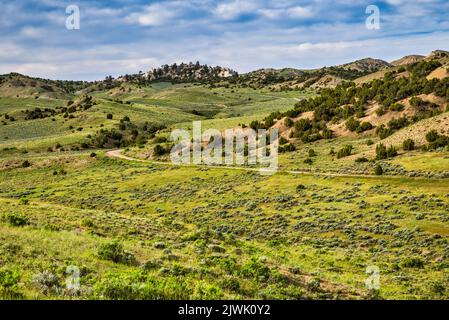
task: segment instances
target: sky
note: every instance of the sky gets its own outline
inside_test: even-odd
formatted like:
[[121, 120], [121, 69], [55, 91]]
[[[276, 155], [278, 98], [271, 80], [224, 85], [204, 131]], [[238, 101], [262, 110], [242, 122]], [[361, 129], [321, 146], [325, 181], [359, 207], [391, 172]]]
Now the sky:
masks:
[[[307, 69], [340, 64], [367, 57], [379, 58], [389, 61], [411, 54], [427, 54], [436, 49], [449, 50], [449, 0], [263, 0], [167, 0], [163, 1], [123, 0], [83, 0], [77, 1], [55, 0], [0, 0], [0, 74], [15, 72], [42, 78], [74, 80], [100, 80], [109, 75], [116, 76], [146, 71], [163, 64], [197, 61], [208, 65], [229, 67], [241, 73], [264, 68], [278, 68], [289, 67]], [[366, 21], [372, 12], [365, 11], [369, 5], [376, 5], [380, 11], [380, 29], [367, 28]], [[74, 4], [80, 11], [80, 28], [69, 30], [66, 26], [66, 20], [72, 21], [71, 11], [67, 13], [66, 8]]]

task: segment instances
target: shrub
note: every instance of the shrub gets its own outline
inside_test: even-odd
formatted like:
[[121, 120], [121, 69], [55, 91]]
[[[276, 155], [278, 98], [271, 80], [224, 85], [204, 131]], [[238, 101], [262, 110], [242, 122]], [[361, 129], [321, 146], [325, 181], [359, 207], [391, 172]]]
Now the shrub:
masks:
[[8, 213], [3, 216], [3, 220], [13, 227], [21, 227], [25, 226], [29, 224], [29, 218], [22, 214], [12, 213]]
[[110, 273], [105, 276], [98, 282], [94, 285], [94, 295], [100, 299], [121, 300], [185, 300], [190, 299], [193, 292], [186, 281], [181, 278], [174, 277], [166, 278], [157, 277], [143, 275], [139, 273], [135, 272], [134, 273], [114, 274]]
[[[164, 136], [159, 136], [155, 137], [153, 141], [155, 144], [166, 143], [168, 141], [166, 137]], [[213, 139], [213, 137], [210, 138]]]
[[325, 128], [322, 132], [322, 137], [325, 139], [332, 139], [334, 135], [333, 131], [327, 128]]
[[63, 289], [62, 288], [61, 286], [59, 277], [51, 272], [47, 270], [42, 271], [44, 272], [40, 272], [36, 274], [32, 277], [31, 283], [41, 292], [46, 295], [51, 294], [57, 294], [61, 293]]
[[381, 139], [385, 139], [386, 138], [392, 134], [394, 133], [392, 129], [388, 128], [384, 125], [383, 124], [376, 129], [376, 133]]
[[363, 132], [373, 129], [373, 125], [369, 122], [362, 122], [358, 128], [357, 128], [356, 132], [360, 133]]
[[291, 143], [284, 145], [279, 148], [279, 152], [292, 152], [296, 150], [296, 147], [292, 144]]
[[13, 271], [5, 269], [0, 269], [0, 299], [18, 299], [22, 298], [18, 291], [18, 285], [20, 280], [21, 274], [17, 271]]
[[362, 163], [369, 162], [369, 160], [365, 157], [360, 157], [356, 159], [355, 162], [358, 163]]
[[398, 112], [403, 111], [405, 107], [403, 107], [405, 106], [399, 103], [395, 103], [393, 104], [388, 108], [392, 111], [394, 111]]
[[290, 117], [286, 117], [284, 122], [285, 126], [290, 128], [291, 127], [295, 124], [294, 123], [292, 119]]
[[402, 263], [401, 265], [404, 267], [409, 268], [422, 268], [424, 267], [424, 263], [422, 259], [418, 257], [409, 257], [411, 258], [406, 258]]
[[391, 158], [396, 156], [397, 154], [397, 150], [392, 146], [386, 147], [382, 143], [376, 146], [376, 160], [381, 160]]
[[425, 137], [428, 142], [430, 143], [434, 142], [438, 139], [439, 135], [436, 130], [432, 130], [428, 132]]
[[304, 160], [304, 164], [311, 165], [313, 164], [313, 160], [310, 158], [308, 158]]
[[377, 116], [379, 116], [379, 117], [385, 114], [386, 112], [386, 111], [384, 107], [378, 107], [380, 108], [376, 109], [376, 111], [375, 111]]
[[283, 137], [280, 137], [279, 139], [279, 143], [280, 145], [284, 145], [288, 143], [288, 140]]
[[136, 264], [136, 260], [134, 254], [128, 251], [124, 250], [122, 244], [117, 241], [112, 242], [103, 244], [99, 247], [98, 252], [98, 256], [102, 259], [112, 261], [116, 263], [120, 263], [130, 265]]
[[223, 293], [221, 289], [211, 284], [209, 284], [203, 280], [203, 281], [198, 282], [194, 290], [192, 298], [196, 300], [218, 300], [222, 298], [223, 297]]
[[31, 166], [31, 163], [27, 160], [26, 160], [22, 162], [21, 167], [23, 168], [27, 168]]
[[415, 144], [414, 140], [410, 139], [407, 139], [403, 141], [403, 149], [409, 151], [414, 150], [415, 148]]
[[377, 164], [374, 171], [376, 176], [377, 174], [378, 176], [383, 175], [383, 170], [382, 166], [378, 164], [378, 166]]
[[112, 120], [113, 118], [113, 114], [109, 113], [108, 115], [107, 113], [107, 119]]
[[344, 147], [337, 152], [337, 157], [338, 159], [349, 156], [351, 155], [353, 148], [353, 146], [351, 145], [345, 145]]
[[308, 153], [309, 157], [313, 157], [317, 156], [317, 154], [313, 149], [309, 149]]
[[161, 156], [167, 153], [167, 150], [165, 148], [158, 144], [159, 145], [156, 145], [153, 149], [154, 155], [159, 156]]
[[345, 124], [347, 129], [352, 132], [354, 132], [358, 130], [360, 126], [360, 122], [352, 117], [351, 118], [347, 120]]
[[265, 281], [269, 279], [271, 272], [270, 268], [258, 259], [254, 257], [251, 258], [251, 259], [244, 264], [241, 268], [240, 272], [242, 276], [249, 278], [254, 278], [252, 279], [259, 281], [261, 280]]

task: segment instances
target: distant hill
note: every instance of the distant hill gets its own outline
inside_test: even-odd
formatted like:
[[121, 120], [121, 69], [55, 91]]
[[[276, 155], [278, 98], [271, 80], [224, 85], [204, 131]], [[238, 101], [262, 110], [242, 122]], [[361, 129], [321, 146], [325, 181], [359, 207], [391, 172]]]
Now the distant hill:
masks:
[[406, 65], [418, 62], [426, 58], [425, 56], [419, 55], [409, 55], [402, 58], [391, 62], [391, 65], [395, 66]]
[[370, 58], [366, 58], [364, 59], [356, 60], [356, 61], [339, 66], [341, 68], [347, 70], [353, 70], [361, 72], [374, 72], [390, 67], [389, 63], [383, 60]]
[[0, 75], [0, 97], [37, 98], [65, 99], [77, 90], [85, 87], [89, 85], [89, 82], [79, 81], [57, 81], [31, 77], [16, 73], [11, 73], [4, 75]]
[[448, 51], [440, 50], [434, 50], [436, 51], [432, 51], [428, 58], [430, 59], [434, 59], [447, 58], [449, 57], [449, 53]]
[[[402, 64], [417, 58], [406, 57], [396, 66], [392, 65], [387, 68], [385, 63], [363, 59], [351, 64], [343, 65], [349, 68], [367, 67], [365, 63], [374, 63], [373, 68], [383, 68], [353, 81], [343, 81], [327, 76], [316, 81], [310, 86], [317, 89], [322, 88], [325, 83], [332, 83], [327, 90], [321, 90], [319, 96], [297, 102], [295, 108], [283, 113], [275, 112], [262, 121], [249, 124], [254, 128], [268, 128], [278, 125], [277, 121], [288, 117], [290, 122], [289, 128], [283, 136], [294, 142], [299, 140], [305, 143], [312, 142], [323, 139], [330, 139], [341, 136], [376, 135], [383, 140], [402, 130], [405, 134], [395, 135], [401, 138], [393, 141], [399, 146], [407, 137], [413, 137], [420, 146], [424, 144], [424, 135], [430, 128], [440, 130], [442, 134], [447, 134], [447, 115], [439, 117], [442, 113], [449, 111], [449, 53], [439, 50], [434, 52], [428, 57], [406, 65]], [[435, 143], [431, 148], [438, 147]]]
[[141, 73], [134, 75], [126, 75], [118, 78], [119, 81], [155, 82], [160, 81], [183, 82], [198, 82], [218, 80], [238, 76], [238, 73], [231, 69], [218, 66], [213, 67], [205, 65], [202, 65], [198, 62], [195, 64], [191, 62], [187, 64], [185, 63], [168, 65], [164, 65], [158, 68], [154, 68], [146, 73]]

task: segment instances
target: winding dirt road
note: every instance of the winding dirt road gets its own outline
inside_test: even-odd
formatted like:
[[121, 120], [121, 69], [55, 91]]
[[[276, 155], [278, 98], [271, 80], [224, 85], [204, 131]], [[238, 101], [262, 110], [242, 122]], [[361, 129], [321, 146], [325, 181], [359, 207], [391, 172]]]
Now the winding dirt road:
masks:
[[[130, 157], [123, 154], [122, 155], [123, 149], [116, 150], [112, 150], [105, 153], [107, 157], [143, 163], [155, 164], [168, 166], [185, 167], [189, 167], [198, 168], [198, 167], [218, 169], [235, 170], [257, 172], [261, 172], [260, 168], [252, 168], [229, 166], [224, 166], [210, 165], [212, 166], [189, 164], [177, 164], [169, 162], [149, 160], [139, 159]], [[277, 171], [266, 172], [266, 174], [282, 173], [286, 173], [296, 175], [313, 175], [325, 177], [339, 177], [362, 178], [374, 178], [378, 179], [383, 178], [394, 178], [399, 179], [404, 177], [400, 176], [386, 176], [388, 175], [381, 176], [365, 174], [347, 174], [327, 172], [311, 172], [307, 171], [285, 170], [275, 170]], [[412, 179], [418, 179], [416, 178], [409, 178]]]

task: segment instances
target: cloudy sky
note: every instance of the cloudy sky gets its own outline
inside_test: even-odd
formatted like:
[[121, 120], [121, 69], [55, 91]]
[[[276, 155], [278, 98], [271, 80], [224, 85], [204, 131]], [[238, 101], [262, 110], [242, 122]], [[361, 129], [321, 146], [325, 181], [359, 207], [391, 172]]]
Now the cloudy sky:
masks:
[[[392, 60], [410, 54], [426, 54], [435, 49], [449, 49], [449, 0], [258, 0], [170, 0], [160, 1], [126, 0], [83, 0], [76, 1], [54, 0], [0, 0], [0, 73], [18, 72], [33, 76], [56, 79], [78, 79], [89, 80], [102, 79], [108, 75], [116, 76], [127, 73], [137, 73], [166, 63], [196, 61], [212, 65], [228, 66], [240, 72], [245, 72], [266, 67], [312, 68], [339, 64], [366, 57], [371, 57]], [[380, 30], [371, 30], [366, 27], [366, 10], [369, 5], [376, 5], [380, 8], [381, 21]], [[66, 8], [70, 5], [77, 5], [80, 10], [80, 30], [70, 30], [66, 28], [67, 13]]]

